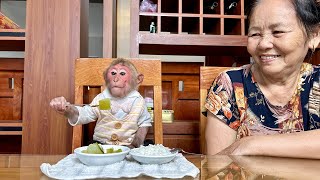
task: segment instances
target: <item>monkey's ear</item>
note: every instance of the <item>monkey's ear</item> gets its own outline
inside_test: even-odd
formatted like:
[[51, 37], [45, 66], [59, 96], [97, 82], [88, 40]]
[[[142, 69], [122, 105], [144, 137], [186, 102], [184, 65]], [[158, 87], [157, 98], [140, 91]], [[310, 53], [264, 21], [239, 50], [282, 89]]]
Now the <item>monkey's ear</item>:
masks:
[[137, 85], [139, 85], [143, 82], [144, 76], [143, 74], [139, 74], [137, 77]]

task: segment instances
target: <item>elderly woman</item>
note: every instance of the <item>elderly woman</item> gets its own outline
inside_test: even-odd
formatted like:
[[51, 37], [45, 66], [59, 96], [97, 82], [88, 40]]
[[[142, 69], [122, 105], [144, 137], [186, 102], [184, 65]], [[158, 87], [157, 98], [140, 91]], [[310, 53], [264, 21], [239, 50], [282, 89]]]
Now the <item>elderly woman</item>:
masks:
[[213, 83], [208, 94], [206, 104], [208, 115], [206, 130], [207, 154], [255, 155], [320, 159], [320, 109], [320, 67], [303, 62], [309, 60], [319, 43], [320, 39], [319, 33], [320, 7], [316, 0], [255, 0], [248, 15], [249, 24], [247, 49], [255, 62], [237, 69], [227, 71], [220, 74]]

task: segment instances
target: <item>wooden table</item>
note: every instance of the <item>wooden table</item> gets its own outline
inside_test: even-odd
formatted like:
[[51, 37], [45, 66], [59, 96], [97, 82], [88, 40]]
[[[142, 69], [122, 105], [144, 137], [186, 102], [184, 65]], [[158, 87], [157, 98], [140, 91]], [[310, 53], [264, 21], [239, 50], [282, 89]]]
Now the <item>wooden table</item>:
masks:
[[[295, 159], [285, 158], [263, 157], [237, 156], [230, 157], [226, 156], [198, 156], [184, 155], [188, 160], [196, 165], [200, 169], [200, 173], [197, 179], [319, 179], [320, 175], [320, 160]], [[67, 155], [18, 155], [2, 154], [0, 157], [0, 179], [26, 179], [30, 180], [37, 179], [49, 179], [46, 175], [42, 174], [39, 167], [43, 162], [54, 164], [65, 157]], [[145, 177], [138, 179], [150, 179]], [[190, 180], [190, 177], [186, 178]]]

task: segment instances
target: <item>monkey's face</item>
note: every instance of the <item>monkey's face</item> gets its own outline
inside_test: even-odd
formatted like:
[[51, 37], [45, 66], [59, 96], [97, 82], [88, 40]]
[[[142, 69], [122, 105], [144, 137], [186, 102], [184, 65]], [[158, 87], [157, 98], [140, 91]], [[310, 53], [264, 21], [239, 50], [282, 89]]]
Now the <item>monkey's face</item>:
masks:
[[120, 98], [124, 97], [133, 90], [132, 79], [132, 74], [129, 68], [120, 64], [118, 64], [109, 69], [109, 70], [107, 73], [107, 79], [108, 85], [107, 85], [110, 92], [113, 97], [117, 97]]

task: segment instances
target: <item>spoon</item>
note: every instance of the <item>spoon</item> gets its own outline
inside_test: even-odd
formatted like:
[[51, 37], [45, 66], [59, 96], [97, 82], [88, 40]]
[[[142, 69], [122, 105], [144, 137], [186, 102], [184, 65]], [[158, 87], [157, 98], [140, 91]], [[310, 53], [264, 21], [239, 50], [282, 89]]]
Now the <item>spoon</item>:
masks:
[[174, 154], [177, 152], [180, 153], [192, 155], [202, 155], [204, 154], [193, 153], [182, 150], [184, 149], [178, 148], [173, 148], [169, 150], [171, 151], [170, 152]]
[[99, 107], [99, 105], [95, 105], [85, 104], [68, 104], [67, 107], [69, 105], [78, 106], [82, 107], [87, 105], [93, 107]]

